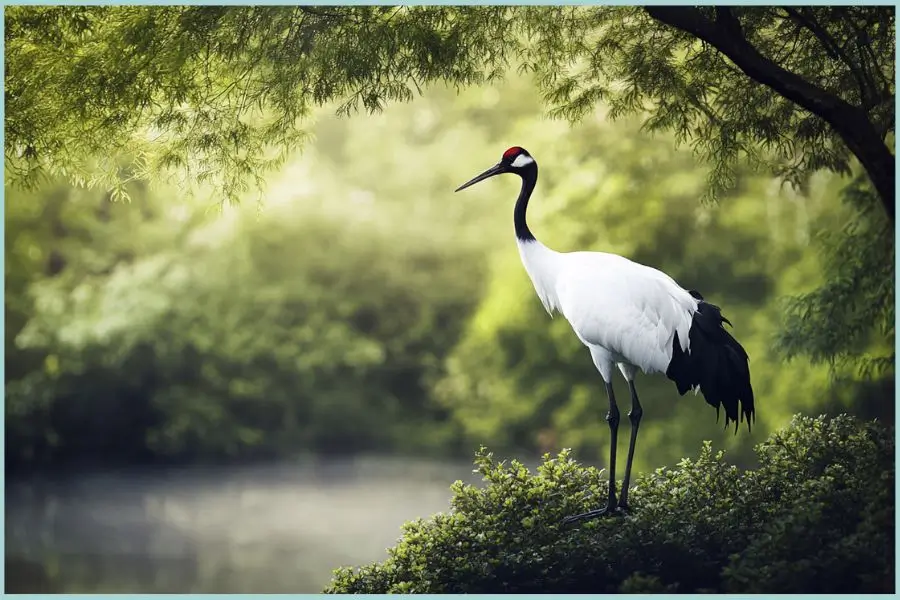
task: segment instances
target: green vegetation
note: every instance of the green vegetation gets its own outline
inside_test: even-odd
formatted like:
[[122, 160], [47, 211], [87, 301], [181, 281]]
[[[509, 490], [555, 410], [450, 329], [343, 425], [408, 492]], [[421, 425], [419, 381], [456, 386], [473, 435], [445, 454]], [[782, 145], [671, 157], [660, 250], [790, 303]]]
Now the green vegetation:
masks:
[[[290, 162], [261, 205], [208, 212], [205, 200], [183, 198], [175, 186], [129, 183], [131, 203], [110, 203], [108, 194], [59, 183], [30, 193], [11, 189], [7, 214], [7, 455], [14, 468], [84, 459], [191, 462], [291, 455], [319, 451], [365, 451], [464, 456], [477, 444], [530, 456], [569, 446], [584, 460], [605, 460], [602, 386], [588, 356], [562, 320], [547, 318], [531, 289], [510, 239], [512, 190], [501, 186], [452, 195], [462, 178], [455, 167], [472, 148], [471, 167], [489, 164], [513, 140], [535, 150], [544, 167], [532, 212], [533, 228], [555, 249], [604, 248], [658, 267], [722, 304], [748, 350], [760, 407], [758, 436], [776, 430], [795, 414], [852, 409], [862, 416], [890, 418], [892, 371], [859, 377], [848, 364], [817, 366], [800, 354], [786, 367], [771, 345], [782, 330], [784, 296], [816, 290], [823, 280], [822, 261], [807, 248], [816, 231], [843, 239], [842, 223], [861, 222], [852, 203], [837, 211], [841, 178], [822, 172], [802, 196], [744, 168], [739, 188], [725, 198], [726, 209], [698, 204], [708, 169], [686, 149], [673, 150], [670, 137], [640, 132], [636, 120], [609, 121], [601, 111], [574, 130], [561, 121], [545, 121], [527, 76], [493, 87], [462, 92], [436, 88], [425, 99], [388, 108], [381, 116], [346, 120], [319, 113], [315, 146]], [[674, 463], [696, 446], [698, 436], [725, 441], [735, 460], [752, 464], [754, 435], [725, 436], [699, 397], [677, 397], [666, 379], [646, 377], [639, 384], [648, 411], [636, 460], [638, 471]], [[892, 333], [875, 331], [849, 350], [857, 356], [893, 351]], [[876, 210], [862, 216], [884, 224]]]
[[400, 540], [383, 563], [336, 571], [329, 593], [891, 593], [894, 585], [894, 431], [874, 422], [862, 423], [845, 415], [835, 418], [798, 418], [757, 447], [761, 467], [745, 472], [730, 464], [706, 441], [696, 459], [683, 459], [677, 467], [643, 475], [634, 487], [631, 515], [591, 521], [577, 528], [560, 526], [562, 517], [593, 507], [606, 491], [598, 470], [581, 466], [565, 452], [552, 459], [548, 454], [534, 474], [518, 461], [498, 462], [482, 448], [474, 461], [486, 484], [483, 488], [456, 483], [450, 512], [407, 524]]
[[[205, 463], [352, 451], [459, 457], [481, 444], [522, 457], [570, 447], [584, 461], [602, 460], [606, 444], [601, 381], [565, 321], [544, 315], [511, 244], [511, 184], [498, 182], [455, 196], [451, 190], [512, 145], [526, 146], [543, 166], [529, 219], [540, 239], [558, 250], [609, 250], [659, 268], [722, 307], [749, 354], [760, 425], [751, 435], [726, 436], [701, 398], [679, 397], [663, 377], [638, 380], [646, 413], [636, 459], [638, 472], [676, 463], [705, 438], [726, 446], [737, 471], [705, 448], [698, 459], [641, 479], [633, 517], [561, 533], [557, 517], [589, 505], [602, 484], [597, 471], [576, 466], [566, 454], [546, 462], [537, 476], [479, 458], [488, 489], [457, 488], [454, 514], [413, 526], [385, 565], [338, 577], [336, 588], [370, 591], [479, 590], [688, 591], [887, 590], [893, 511], [887, 511], [889, 438], [875, 427], [856, 434], [848, 420], [790, 422], [793, 416], [843, 413], [892, 423], [894, 416], [894, 10], [889, 7], [119, 7], [19, 6], [6, 10], [6, 467], [26, 471], [75, 463]], [[531, 510], [538, 498], [545, 504], [539, 513], [510, 519], [511, 510]]]
[[[665, 136], [639, 132], [635, 121], [610, 122], [602, 111], [573, 130], [561, 121], [544, 122], [528, 78], [520, 77], [493, 88], [456, 93], [436, 88], [428, 97], [362, 121], [319, 115], [315, 144], [273, 181], [264, 204], [207, 213], [204, 200], [181, 198], [176, 187], [129, 184], [131, 203], [110, 203], [109, 195], [60, 183], [38, 191], [9, 193], [7, 220], [7, 455], [14, 468], [84, 459], [194, 462], [292, 455], [307, 452], [363, 451], [464, 456], [477, 444], [530, 456], [569, 446], [584, 460], [605, 460], [602, 386], [589, 358], [563, 321], [548, 319], [530, 288], [511, 240], [511, 189], [486, 188], [469, 195], [451, 194], [462, 177], [446, 165], [461, 164], [460, 148], [473, 148], [471, 166], [489, 164], [511, 139], [532, 147], [545, 166], [533, 208], [532, 225], [544, 241], [561, 250], [591, 248], [616, 251], [659, 267], [723, 305], [748, 351], [760, 404], [758, 436], [781, 427], [795, 413], [847, 410], [885, 419], [893, 388], [875, 389], [843, 364], [834, 373], [799, 356], [787, 368], [770, 346], [780, 330], [783, 296], [813, 290], [822, 281], [821, 262], [807, 248], [811, 232], [837, 233], [854, 209], [835, 210], [840, 178], [819, 173], [804, 197], [748, 171], [724, 209], [698, 204], [707, 168], [686, 150], [674, 150]], [[679, 399], [665, 379], [646, 377], [639, 384], [648, 411], [636, 460], [639, 471], [674, 463], [696, 446], [698, 436], [725, 441], [735, 460], [752, 464], [753, 435], [724, 436], [711, 410], [691, 394]], [[889, 337], [873, 335], [870, 347], [887, 349]], [[891, 382], [890, 372], [871, 375], [871, 382]]]

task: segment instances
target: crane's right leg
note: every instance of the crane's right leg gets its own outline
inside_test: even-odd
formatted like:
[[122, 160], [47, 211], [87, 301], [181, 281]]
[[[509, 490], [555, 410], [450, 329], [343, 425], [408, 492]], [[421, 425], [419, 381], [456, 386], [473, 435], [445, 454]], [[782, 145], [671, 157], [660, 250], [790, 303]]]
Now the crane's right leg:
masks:
[[620, 497], [619, 508], [624, 510], [628, 510], [628, 495], [636, 440], [643, 411], [634, 385], [633, 372], [628, 380], [632, 401], [632, 407], [628, 414], [629, 419], [632, 425], [631, 434], [628, 453], [626, 461], [625, 473]]
[[597, 367], [604, 379], [609, 405], [609, 410], [606, 417], [610, 430], [610, 440], [609, 481], [607, 505], [603, 508], [576, 515], [568, 516], [563, 520], [563, 524], [594, 518], [608, 514], [612, 515], [617, 512], [616, 488], [616, 461], [617, 435], [620, 415], [611, 381], [613, 363], [607, 357], [604, 351], [591, 347], [591, 353]]

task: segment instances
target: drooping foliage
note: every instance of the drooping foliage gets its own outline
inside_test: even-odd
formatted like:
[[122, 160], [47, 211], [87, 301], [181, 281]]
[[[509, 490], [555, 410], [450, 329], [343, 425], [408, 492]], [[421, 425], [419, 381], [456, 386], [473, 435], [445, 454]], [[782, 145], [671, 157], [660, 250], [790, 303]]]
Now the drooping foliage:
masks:
[[382, 563], [337, 570], [328, 593], [891, 593], [894, 588], [894, 430], [841, 415], [834, 419], [800, 417], [756, 447], [761, 468], [742, 472], [705, 442], [697, 457], [640, 477], [631, 497], [633, 512], [626, 517], [595, 520], [574, 529], [561, 525], [562, 517], [594, 507], [605, 495], [605, 483], [596, 469], [581, 466], [565, 452], [553, 457], [547, 455], [534, 473], [518, 461], [498, 462], [483, 447], [474, 461], [485, 482], [484, 487], [455, 483], [449, 512], [405, 524], [402, 536]]
[[[236, 201], [249, 185], [275, 169], [304, 139], [303, 121], [314, 107], [338, 101], [338, 112], [348, 114], [362, 108], [374, 112], [388, 102], [412, 99], [414, 86], [442, 78], [463, 85], [483, 82], [482, 66], [501, 60], [484, 29], [506, 10], [412, 9], [387, 7], [17, 7], [7, 12], [6, 163], [11, 180], [26, 185], [47, 174], [62, 174], [79, 184], [97, 182], [118, 187], [122, 179], [155, 177], [173, 169], [189, 181], [215, 183], [225, 198]], [[109, 159], [125, 152], [132, 156], [131, 166], [124, 171]], [[442, 33], [441, 27], [452, 20], [460, 34]]]
[[[889, 152], [884, 142], [893, 132], [894, 14], [888, 7], [646, 9], [629, 7], [19, 7], [7, 12], [7, 164], [20, 179], [47, 169], [87, 178], [85, 157], [109, 156], [153, 137], [134, 158], [140, 176], [168, 166], [191, 167], [198, 177], [224, 176], [225, 192], [242, 190], [242, 181], [278, 163], [267, 163], [266, 150], [289, 150], [298, 140], [298, 122], [315, 106], [338, 100], [340, 112], [380, 110], [387, 101], [408, 101], [425, 85], [439, 80], [461, 87], [491, 80], [517, 65], [534, 73], [553, 111], [577, 119], [602, 102], [610, 104], [612, 116], [649, 111], [646, 127], [674, 132], [716, 167], [709, 176], [714, 195], [733, 186], [738, 156], [767, 165], [796, 183], [818, 168], [847, 173], [851, 152], [858, 152], [843, 130], [830, 121], [831, 103], [858, 121], [857, 129], [871, 129], [870, 152]], [[758, 54], [763, 73], [746, 72], [740, 51]], [[725, 33], [742, 46], [737, 51], [716, 42]], [[797, 90], [783, 90], [783, 71]], [[794, 95], [816, 95], [810, 107]]]
[[[813, 358], [851, 366], [865, 377], [890, 375], [894, 369], [895, 277], [894, 226], [880, 209], [877, 198], [866, 181], [859, 177], [842, 191], [843, 209], [831, 217], [832, 223], [822, 228], [815, 242], [821, 256], [826, 275], [822, 286], [804, 295], [789, 297], [786, 302], [787, 318], [779, 335], [779, 343], [789, 357], [806, 353]], [[833, 226], [843, 220], [841, 227]]]

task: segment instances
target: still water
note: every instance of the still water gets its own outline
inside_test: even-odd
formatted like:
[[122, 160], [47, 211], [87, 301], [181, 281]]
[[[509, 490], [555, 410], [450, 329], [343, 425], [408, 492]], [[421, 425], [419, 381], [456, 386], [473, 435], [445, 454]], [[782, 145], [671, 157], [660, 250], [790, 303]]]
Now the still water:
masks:
[[453, 464], [378, 458], [314, 460], [303, 464], [81, 473], [60, 477], [6, 482], [6, 592], [45, 591], [75, 593], [318, 593], [329, 581], [334, 567], [361, 564], [386, 558], [386, 547], [396, 544], [402, 522], [448, 510], [452, 481], [478, 482], [470, 463]]

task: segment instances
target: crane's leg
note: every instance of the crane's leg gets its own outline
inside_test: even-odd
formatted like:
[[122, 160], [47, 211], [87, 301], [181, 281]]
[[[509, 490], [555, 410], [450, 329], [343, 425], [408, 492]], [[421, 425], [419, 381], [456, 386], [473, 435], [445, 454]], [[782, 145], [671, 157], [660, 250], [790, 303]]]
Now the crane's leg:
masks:
[[628, 506], [628, 496], [634, 451], [639, 426], [643, 412], [632, 378], [628, 380], [631, 395], [632, 407], [628, 414], [632, 427], [628, 453], [626, 463], [624, 479], [618, 506], [623, 510], [627, 510]]
[[616, 460], [617, 434], [620, 416], [619, 410], [616, 403], [613, 387], [610, 382], [605, 382], [609, 403], [609, 410], [606, 417], [610, 430], [609, 483], [607, 505], [603, 508], [576, 515], [568, 516], [563, 520], [563, 524], [567, 524], [582, 520], [590, 519], [608, 514], [614, 514], [617, 508], [616, 493]]

